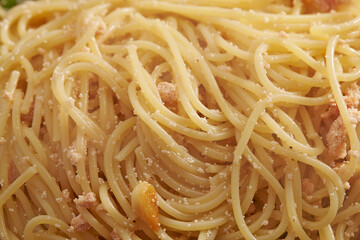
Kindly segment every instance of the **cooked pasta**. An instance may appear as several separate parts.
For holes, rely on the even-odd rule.
[[[359,166],[360,102],[360,5],[357,1],[243,0],[173,0],[161,1],[135,0],[131,1],[99,0],[76,1],[40,0],[24,2],[8,10],[0,9],[0,200],[0,239],[88,239],[197,239],[201,240],[258,239],[358,239],[360,235],[360,170]]]

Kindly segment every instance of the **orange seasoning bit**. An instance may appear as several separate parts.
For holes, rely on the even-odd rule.
[[[348,4],[352,1],[350,0],[302,0],[302,1],[304,4],[307,12],[329,12],[338,8],[341,6]]]
[[[159,92],[160,97],[166,107],[167,107],[172,111],[176,111],[177,106],[178,102],[178,96],[175,84],[167,82],[159,82],[157,86],[157,88]]]
[[[158,204],[157,199],[156,192],[153,186],[147,182],[143,181],[138,183],[133,190],[131,196],[131,201],[132,207],[137,216],[143,221],[148,224],[151,229],[156,232],[160,229],[160,226],[158,212]]]

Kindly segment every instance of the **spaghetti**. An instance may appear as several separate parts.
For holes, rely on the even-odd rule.
[[[9,10],[0,9],[0,182],[0,239],[180,239],[218,240],[237,239],[358,239],[360,222],[359,133],[360,107],[360,50],[359,5],[354,1],[288,1],[284,0],[248,1],[179,1],[125,1],[105,0],[73,1],[42,0],[24,2]]]

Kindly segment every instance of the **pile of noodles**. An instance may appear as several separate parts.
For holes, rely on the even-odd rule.
[[[359,138],[360,74],[360,9],[356,1],[244,0],[132,1],[100,0],[78,1],[41,0],[24,2],[8,10],[0,10],[0,239],[47,239],[54,240],[77,239],[197,239],[201,240],[260,239],[358,239],[360,222]],[[149,183],[151,193],[133,193],[133,188],[144,182]],[[151,208],[154,214],[144,213]]]

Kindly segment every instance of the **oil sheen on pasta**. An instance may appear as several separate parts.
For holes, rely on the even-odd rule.
[[[0,239],[48,239],[52,240],[79,239],[195,239],[204,240],[261,239],[359,239],[360,213],[359,127],[360,85],[360,11],[357,1],[209,0],[129,1],[101,0],[76,1],[41,0],[27,1],[8,10],[0,9]]]

